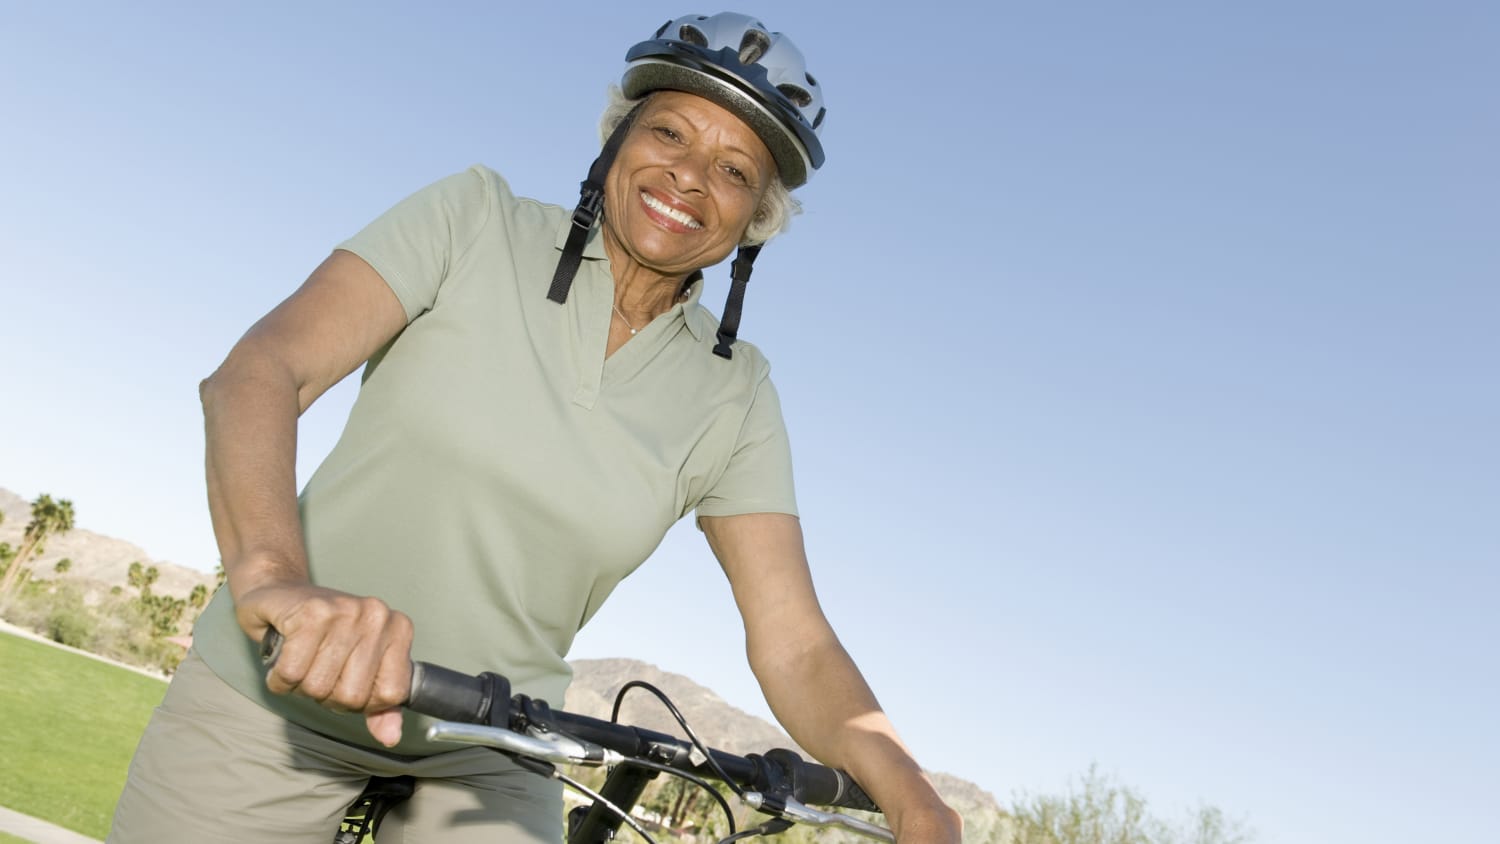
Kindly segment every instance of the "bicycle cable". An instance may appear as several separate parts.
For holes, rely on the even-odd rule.
[[[637,680],[632,680],[623,685],[617,693],[611,712],[611,722],[617,724],[625,695],[632,688],[640,688],[655,696],[665,707],[686,734],[693,745],[705,758],[707,763],[718,777],[740,799],[744,799],[744,790],[726,773],[705,744],[689,726],[685,717],[665,693],[652,684]],[[707,782],[674,769],[666,768],[668,772],[684,776],[699,785],[713,795],[725,813],[731,836],[735,835],[736,829],[733,811],[721,794]],[[642,767],[655,767],[653,762]]]
[[[632,758],[626,758],[622,764],[640,767],[664,773],[682,778],[706,790],[720,805],[726,814],[730,834],[734,835],[737,831],[732,808],[722,794],[707,781],[697,776],[669,766],[647,760]]]
[[[717,844],[728,844],[753,837],[777,834],[791,827],[792,823],[783,819],[776,818],[770,820],[752,829],[748,829],[720,840]]]
[[[643,681],[629,681],[617,693],[610,720],[616,724],[625,693],[632,688],[640,688],[654,695],[660,700],[684,731],[694,746],[704,756],[714,773],[739,797],[743,798],[744,791],[722,768],[714,758],[710,750],[698,737],[679,710],[666,694],[656,687]]]
[[[658,844],[635,819],[631,818],[630,814],[592,789],[584,785],[580,781],[554,770],[553,776],[596,802],[615,814],[626,824],[651,844]]]

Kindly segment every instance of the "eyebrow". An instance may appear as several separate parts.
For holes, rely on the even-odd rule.
[[[658,105],[655,111],[648,116],[653,117],[665,113],[673,115],[693,126],[695,130],[702,131],[700,127],[686,115],[671,105]],[[764,168],[754,155],[736,144],[727,144],[726,149],[743,157],[755,167],[757,177]]]

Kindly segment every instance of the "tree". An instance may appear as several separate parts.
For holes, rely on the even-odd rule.
[[[1012,844],[1246,844],[1253,836],[1238,822],[1227,820],[1218,808],[1202,806],[1183,828],[1148,815],[1144,798],[1127,786],[1117,784],[1091,767],[1078,788],[1063,796],[1039,796],[1019,799],[1013,813],[1015,823]]]
[[[141,590],[142,596],[147,598],[151,593],[150,587],[159,578],[159,570],[154,566],[145,569],[139,561],[133,561],[129,566],[127,573],[127,581],[130,586]]]
[[[53,500],[49,494],[42,494],[32,503],[30,520],[23,534],[23,541],[0,583],[0,597],[6,596],[18,581],[27,561],[37,552],[44,540],[55,534],[65,533],[74,527],[74,513],[71,501],[64,499]]]
[[[188,599],[188,603],[195,609],[200,609],[204,607],[208,598],[208,590],[206,586],[200,583],[194,586]]]
[[[149,631],[152,638],[159,639],[174,635],[178,632],[178,626],[186,610],[187,602],[164,594],[160,595],[152,594],[146,589],[137,601],[149,624]]]
[[[163,594],[153,594],[151,587],[158,580],[160,573],[156,566],[145,567],[138,561],[133,561],[127,569],[127,580],[129,585],[140,590],[140,596],[133,601],[141,611],[149,626],[149,632],[152,638],[159,639],[176,634],[181,620],[190,601]],[[192,598],[206,598],[206,589],[201,596],[195,588]]]
[[[72,565],[72,561],[71,558],[62,558],[54,565],[54,571],[59,574],[63,574],[69,571]]]

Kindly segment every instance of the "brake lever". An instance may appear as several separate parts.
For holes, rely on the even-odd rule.
[[[589,766],[616,765],[625,762],[625,757],[618,752],[554,732],[523,735],[504,728],[438,720],[427,728],[426,736],[429,740],[489,747],[511,753],[560,764],[572,764]]]
[[[834,826],[841,827],[868,837],[892,842],[896,840],[892,831],[880,826],[845,814],[818,810],[789,797],[777,798],[758,792],[746,792],[741,798],[745,803],[758,811],[812,826]]]

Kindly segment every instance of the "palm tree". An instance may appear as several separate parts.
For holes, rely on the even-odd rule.
[[[72,502],[65,499],[53,500],[49,494],[42,494],[31,505],[31,520],[24,531],[22,543],[0,583],[0,597],[7,595],[18,581],[26,562],[49,536],[66,532],[72,529],[74,524],[74,514]]]

